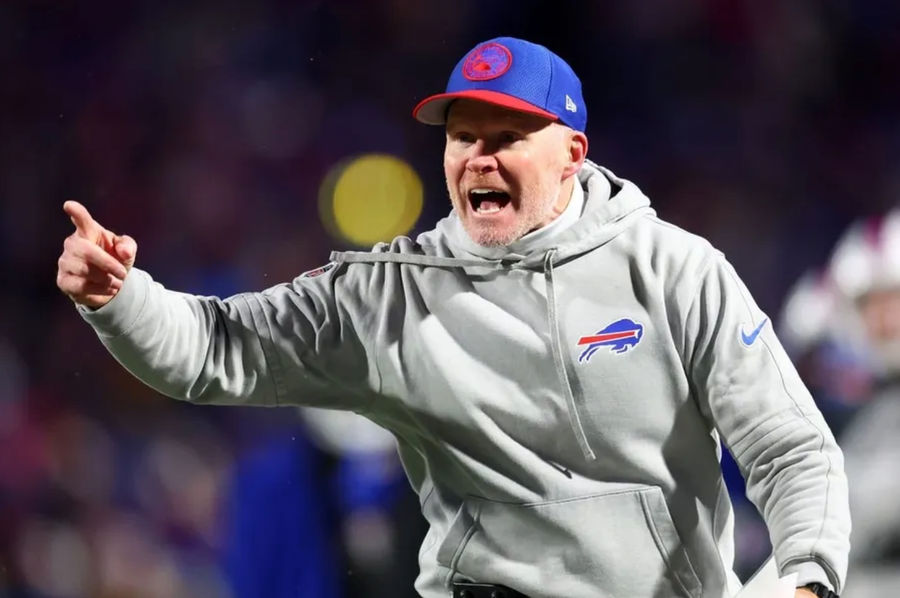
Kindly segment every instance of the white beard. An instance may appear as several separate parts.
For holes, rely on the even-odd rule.
[[[519,197],[530,198],[541,198],[537,200],[521,202],[516,221],[512,226],[501,227],[484,224],[473,225],[469,219],[459,216],[468,235],[475,243],[485,247],[497,247],[508,246],[530,232],[540,227],[542,222],[547,219],[557,201],[562,190],[562,181],[551,181],[545,184],[522,189]],[[460,198],[455,188],[447,181],[448,194],[454,207],[461,206],[468,209],[468,197]]]

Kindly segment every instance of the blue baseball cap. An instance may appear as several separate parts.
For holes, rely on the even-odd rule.
[[[445,124],[449,106],[456,99],[469,98],[515,110],[535,114],[562,123],[576,130],[584,132],[587,119],[586,107],[583,100],[581,82],[570,66],[562,59],[544,46],[511,37],[498,37],[479,44],[459,61],[450,76],[445,93],[428,96],[413,109],[413,116],[422,123],[437,125]]]

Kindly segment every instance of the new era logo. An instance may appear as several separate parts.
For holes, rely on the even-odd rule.
[[[565,107],[567,111],[574,112],[572,113],[577,112],[577,107],[575,103],[572,99],[567,93],[566,95],[566,103]]]

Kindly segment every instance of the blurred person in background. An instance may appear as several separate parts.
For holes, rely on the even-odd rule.
[[[900,492],[900,477],[892,474],[900,460],[900,210],[894,208],[883,215],[855,221],[839,239],[826,266],[806,272],[789,292],[780,319],[780,334],[844,451],[853,526],[851,559],[847,595],[858,598],[900,594],[900,508],[895,498]]]
[[[297,424],[259,442],[239,458],[227,491],[223,520],[223,566],[236,598],[288,597],[335,598],[341,596],[369,596],[372,587],[396,597],[413,596],[409,581],[415,577],[415,560],[404,558],[413,553],[406,546],[421,539],[421,517],[402,500],[410,493],[398,461],[395,440],[388,432],[354,413],[306,408],[299,410]]]
[[[235,598],[258,598],[285,596],[310,596],[325,598],[339,598],[346,595],[338,553],[340,540],[330,533],[337,518],[330,506],[333,495],[322,487],[321,460],[297,422],[296,426],[269,433],[266,439],[255,443],[237,459],[223,498],[222,516],[221,563]]]
[[[416,595],[410,582],[417,574],[416,551],[427,529],[419,511],[415,495],[411,492],[398,457],[396,438],[385,429],[352,412],[300,407],[301,416],[309,432],[310,440],[335,461],[331,487],[341,519],[340,528],[344,560],[354,573],[346,582],[350,596],[367,596],[374,587],[387,595],[399,598]]]
[[[865,335],[859,332],[863,329],[846,299],[836,284],[829,267],[809,269],[790,289],[779,317],[778,328],[786,349],[793,359],[829,425],[839,439],[861,406],[870,399],[877,377],[872,361],[865,356],[870,352],[864,345]]]
[[[856,356],[854,362],[864,364],[871,378],[870,390],[839,436],[850,484],[850,503],[853,520],[851,574],[853,596],[861,598],[900,594],[900,489],[900,383],[900,209],[893,209],[880,216],[864,219],[853,224],[837,243],[827,269],[838,295],[832,310],[830,337]]]
[[[428,597],[475,591],[466,580],[510,586],[535,596],[613,594],[724,596],[734,591],[730,508],[717,462],[720,432],[746,473],[750,494],[767,516],[781,573],[797,573],[798,596],[836,596],[844,581],[849,523],[840,452],[760,311],[728,264],[706,242],[656,220],[645,196],[631,183],[587,161],[586,114],[580,82],[565,62],[545,48],[512,38],[498,38],[477,46],[458,63],[445,93],[428,97],[413,112],[422,123],[447,125],[444,167],[454,212],[432,232],[364,252],[335,253],[332,263],[262,293],[238,295],[226,301],[168,292],[135,267],[136,242],[102,228],[79,203],[65,204],[77,230],[65,243],[57,280],[107,346],[133,373],[166,394],[199,402],[281,404],[297,402],[357,411],[390,428],[399,439],[405,470],[419,493],[431,528],[420,550],[419,591]],[[599,311],[615,321],[595,333]],[[615,315],[638,312],[646,325]],[[577,335],[563,344],[561,329]]]

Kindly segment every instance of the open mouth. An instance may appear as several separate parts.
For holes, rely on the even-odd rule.
[[[500,212],[505,206],[509,204],[511,198],[508,193],[494,189],[484,188],[477,188],[469,191],[468,196],[470,204],[476,213],[482,215],[488,215]]]

